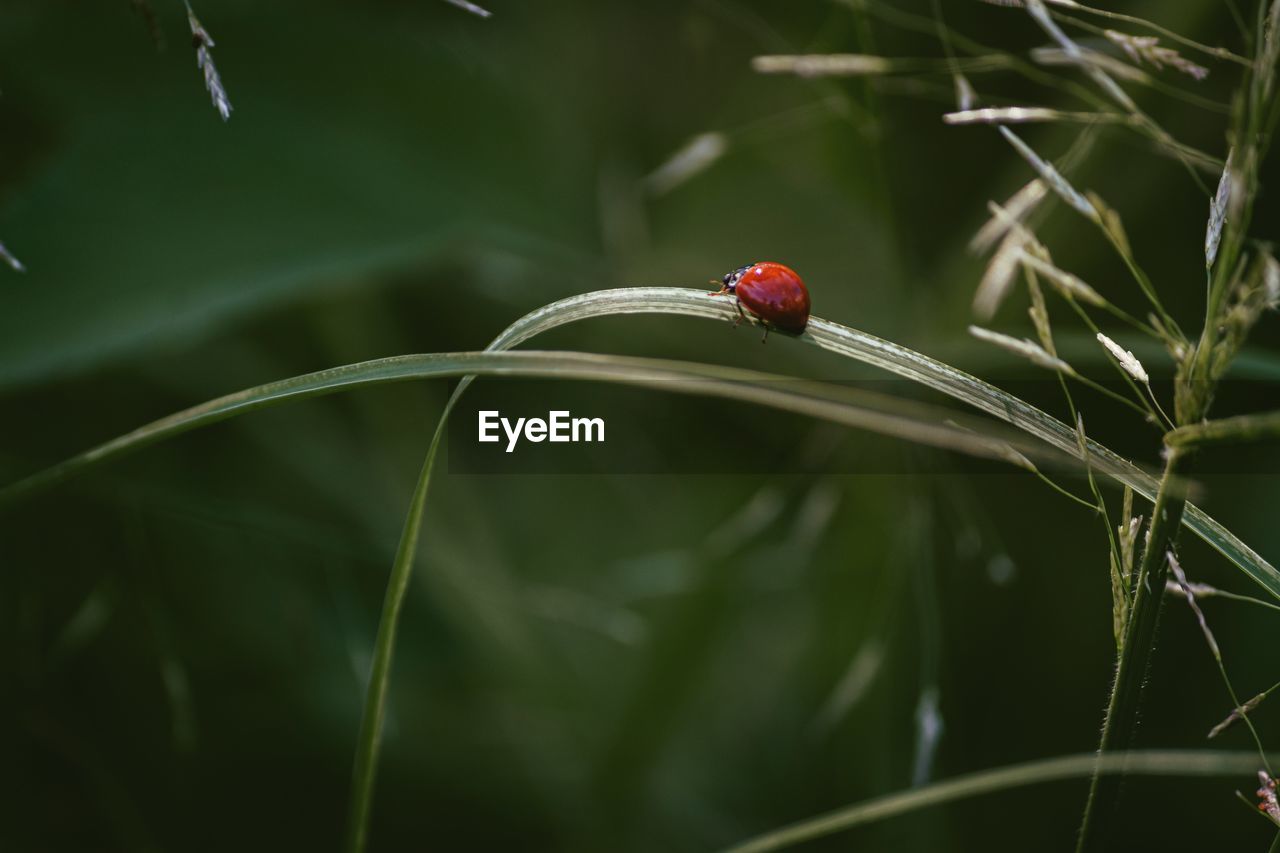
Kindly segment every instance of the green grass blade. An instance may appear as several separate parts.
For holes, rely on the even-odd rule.
[[[570,353],[502,352],[554,327],[591,317],[645,313],[680,314],[730,321],[737,317],[730,301],[684,288],[629,288],[589,293],[550,304],[518,320],[496,339],[486,352],[404,356],[339,367],[244,390],[161,419],[0,490],[0,506],[56,484],[88,468],[190,430],[271,405],[367,385],[434,377],[464,377],[448,404],[422,467],[389,582],[380,623],[354,769],[349,850],[363,850],[398,618],[412,568],[431,471],[448,415],[476,375],[543,377],[613,381],[754,402],[967,453],[1006,459],[1010,446],[1045,458],[1045,449],[1002,437],[985,419],[979,430],[949,427],[933,408],[827,384],[802,381],[719,366]],[[1082,459],[1075,432],[1063,422],[975,377],[909,349],[830,321],[813,318],[801,340],[903,377],[966,403],[1036,438],[1067,458]],[[1280,573],[1230,532],[1190,505],[1183,522],[1279,599]],[[1155,495],[1156,479],[1090,439],[1086,444],[1091,467],[1149,497]]]
[[[896,344],[819,318],[812,318],[802,338],[839,354],[867,363],[920,383],[1003,419],[1079,458],[1079,436],[1066,425],[1038,409],[962,371]],[[353,779],[351,820],[348,851],[363,853],[379,746],[378,734],[385,711],[385,698],[399,610],[412,569],[413,550],[419,534],[432,467],[449,414],[474,377],[465,377],[450,397],[421,470],[390,579],[375,649],[375,667],[381,678],[369,684]],[[701,291],[678,288],[628,288],[587,293],[544,306],[516,321],[490,344],[488,352],[508,350],[546,331],[574,321],[613,314],[662,313],[735,320],[735,312],[728,300],[714,298]],[[1204,539],[1280,599],[1280,578],[1273,567],[1208,516],[1189,504],[1182,519]],[[1091,440],[1083,440],[1092,466],[1150,497],[1158,487],[1156,479]],[[1092,761],[1077,775],[1091,775],[1095,766]]]
[[[456,401],[456,396],[451,398],[442,415],[417,480],[388,582],[378,626],[353,764],[347,829],[346,850],[358,853],[366,848],[380,746],[400,612],[408,589],[434,463],[449,415]]]
[[[845,326],[814,317],[800,339],[849,358],[875,366],[938,391],[1007,422],[1071,456],[1079,456],[1074,430],[1049,414],[969,374],[910,349]],[[683,288],[649,287],[598,291],[558,301],[535,311],[511,325],[489,349],[506,349],[559,325],[596,316],[643,313],[680,314],[732,321],[737,316],[729,300],[708,297],[704,291]],[[1280,600],[1280,571],[1202,511],[1188,503],[1182,522],[1272,595]],[[1153,501],[1158,485],[1157,479],[1091,439],[1086,442],[1094,469],[1129,487]]]
[[[175,414],[65,461],[0,491],[0,505],[57,483],[90,466],[194,428],[287,399],[298,399],[371,383],[460,374],[428,360],[451,356],[406,356],[340,367],[251,389]],[[1072,457],[1079,457],[1073,430],[1063,422],[981,380],[934,359],[886,340],[816,317],[800,339],[927,386],[999,418]],[[619,314],[656,313],[686,315],[725,320],[737,318],[729,300],[708,297],[702,290],[662,287],[598,291],[553,303],[529,314],[509,327],[491,344],[489,351],[507,350],[549,329],[582,319]],[[1183,523],[1279,600],[1280,571],[1195,506],[1188,506]],[[1093,468],[1152,500],[1157,484],[1154,477],[1090,439],[1088,445]],[[465,379],[455,393],[461,393],[468,383]]]
[[[1215,444],[1227,444],[1263,440],[1273,440],[1280,436],[1280,411],[1242,415],[1182,426],[1172,430],[1165,436],[1165,443],[1173,447],[1197,447]]]
[[[274,405],[355,388],[416,379],[491,376],[605,381],[650,387],[677,393],[720,397],[772,407],[951,450],[994,459],[1006,458],[1009,449],[1065,463],[1071,461],[1065,453],[1047,456],[1043,448],[1030,444],[1012,431],[1002,436],[999,424],[984,419],[965,421],[948,410],[856,389],[723,366],[593,354],[524,351],[409,355],[353,364],[274,382],[237,392],[162,418],[9,486],[0,493],[0,505],[46,489],[85,470],[191,430]]]
[[[967,774],[944,781],[869,800],[772,831],[729,848],[728,853],[766,853],[888,818],[963,799],[1004,790],[1066,779],[1088,777],[1094,773],[1161,776],[1226,776],[1251,773],[1257,770],[1259,759],[1257,753],[1235,752],[1158,750],[1100,755],[1088,754],[1057,757]]]

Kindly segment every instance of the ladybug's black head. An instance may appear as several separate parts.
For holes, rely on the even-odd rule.
[[[725,290],[731,293],[734,291],[738,282],[741,278],[753,265],[748,264],[728,273],[723,277],[722,282]]]

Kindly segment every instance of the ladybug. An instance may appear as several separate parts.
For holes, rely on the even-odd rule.
[[[739,268],[725,275],[721,281],[721,290],[710,294],[715,296],[729,294],[735,296],[740,321],[744,318],[743,307],[761,321],[765,329],[765,340],[771,328],[796,334],[804,331],[810,315],[810,298],[807,288],[798,274],[786,265],[770,262],[757,262]]]

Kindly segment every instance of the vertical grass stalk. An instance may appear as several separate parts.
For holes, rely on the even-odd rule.
[[[384,598],[369,676],[352,773],[352,787],[345,849],[350,853],[363,853],[366,847],[381,735],[385,718],[387,694],[400,614],[411,578],[434,461],[456,394],[445,407],[420,471],[397,549]]]
[[[1099,743],[1099,756],[1130,748],[1137,725],[1139,707],[1154,647],[1169,569],[1165,554],[1174,543],[1185,506],[1185,494],[1170,485],[1187,473],[1189,454],[1182,450],[1170,448],[1152,513],[1148,542],[1141,560],[1123,645],[1119,651],[1113,686]],[[1117,811],[1122,776],[1095,773],[1092,778],[1076,852],[1102,849],[1111,818]]]

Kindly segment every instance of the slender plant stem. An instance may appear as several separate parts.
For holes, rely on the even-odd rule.
[[[1108,360],[1114,365],[1121,378],[1130,388],[1138,402],[1133,401],[1090,380],[1085,383],[1121,402],[1143,415],[1145,419],[1157,426],[1160,426],[1160,415],[1148,402],[1146,397],[1130,375],[1108,356]],[[1063,298],[1095,335],[1100,334],[1101,330],[1081,304],[1073,298],[1064,294]]]
[[[1131,409],[1137,413],[1143,416],[1144,420],[1151,421],[1156,419],[1156,413],[1148,406],[1144,406],[1108,388],[1095,380],[1081,374],[1074,374],[1070,377],[1092,389]],[[1147,402],[1144,397],[1143,403]]]
[[[1075,413],[1078,439],[1086,469],[1087,481],[1096,503],[1096,508],[1108,539],[1110,552],[1118,566],[1120,562],[1120,552],[1105,500],[1098,486],[1086,451],[1085,434],[1082,419],[1078,411]]]
[[[1208,775],[1227,775],[1234,772],[1248,772],[1256,766],[1257,755],[1247,752],[1223,753],[1167,751],[1139,751],[1100,757],[1089,755],[1063,756],[972,773],[865,801],[783,827],[734,845],[725,853],[764,853],[782,849],[860,826],[943,804],[1003,790],[1093,774]]]
[[[1185,505],[1185,495],[1167,485],[1185,475],[1189,459],[1185,452],[1170,448],[1153,509],[1148,541],[1134,586],[1134,596],[1122,648],[1119,653],[1113,686],[1099,745],[1099,754],[1104,755],[1129,748],[1135,731],[1143,687],[1153,654],[1168,569],[1165,553],[1175,540]],[[1092,779],[1077,847],[1078,853],[1101,849],[1105,842],[1107,827],[1117,810],[1121,778],[1096,774]]]
[[[1176,427],[1171,417],[1164,410],[1154,392],[1149,381],[1143,382],[1143,384],[1151,401],[1159,415],[1162,424],[1167,428],[1171,430],[1175,429]]]
[[[1270,609],[1280,611],[1280,605],[1245,595],[1226,591],[1202,584],[1194,584],[1192,588],[1196,599],[1218,598],[1261,606]],[[1174,584],[1166,584],[1166,593],[1175,596],[1183,595],[1181,588]]]
[[[1107,300],[1101,307],[1102,307],[1117,318],[1131,325],[1148,336],[1156,340],[1162,340],[1161,337],[1152,326],[1134,317],[1130,314]]]
[[[833,0],[839,4],[857,11],[869,12],[884,21],[907,30],[932,35],[937,33],[939,22],[932,18],[898,9],[894,4],[875,0]],[[1088,87],[1044,70],[1018,57],[1013,57],[1010,63],[1010,70],[1033,82],[1070,93],[1079,99],[1099,109],[1108,108],[1109,102]],[[949,35],[949,41],[955,49],[973,55],[989,55],[995,50],[943,24]]]
[[[1260,736],[1248,712],[1240,701],[1237,693],[1227,673],[1220,654],[1215,651],[1215,661],[1225,686],[1237,712],[1249,731],[1257,749],[1260,761],[1268,775],[1272,775],[1272,769]]]
[[[1056,492],[1083,507],[1088,509],[1092,512],[1096,513],[1100,510],[1097,505],[1086,500],[1071,492],[1057,483],[1042,472],[1037,469],[1030,472],[1035,476]],[[1280,610],[1280,605],[1277,605],[1275,609]]]
[[[1188,447],[1228,443],[1240,443],[1255,440],[1274,439],[1280,437],[1280,412],[1266,412],[1232,417],[1183,426],[1169,432],[1164,441],[1171,446]]]
[[[442,415],[421,468],[405,521],[384,598],[353,766],[346,849],[350,853],[361,853],[366,849],[370,814],[379,754],[379,743],[385,717],[387,694],[399,620],[412,572],[434,461],[455,397],[451,398]]]

